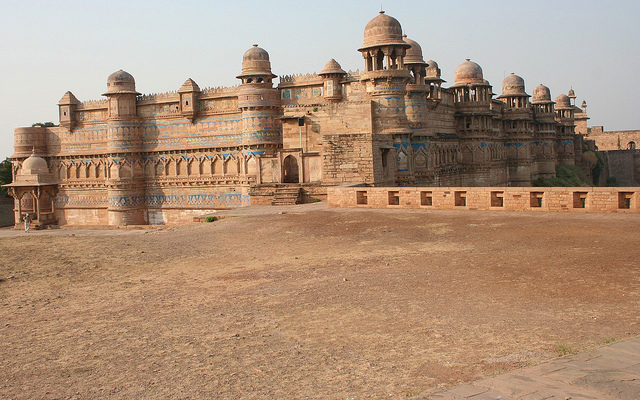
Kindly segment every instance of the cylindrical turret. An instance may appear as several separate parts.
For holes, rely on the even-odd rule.
[[[366,87],[366,91],[377,104],[374,110],[374,132],[392,134],[410,134],[409,124],[405,111],[405,103],[406,85],[411,81],[411,74],[409,70],[405,69],[404,58],[411,45],[404,41],[400,23],[394,18],[387,15],[382,10],[379,15],[372,19],[365,27],[363,45],[359,50],[362,54],[365,61],[365,71],[361,74],[360,79]]]
[[[575,164],[574,141],[574,132],[575,128],[574,115],[575,110],[571,103],[571,99],[569,96],[562,94],[556,98],[556,105],[555,109],[556,115],[556,120],[559,125],[558,127],[559,131],[557,137],[557,144],[558,162],[562,164],[567,164],[571,165]]]
[[[108,76],[107,85],[107,90],[103,95],[109,98],[109,106],[107,124],[108,149],[112,152],[121,152],[140,151],[141,141],[137,119],[136,102],[136,97],[140,94],[135,89],[135,81],[132,75],[122,70],[120,70]]]
[[[238,93],[238,106],[242,112],[243,127],[242,132],[243,136],[242,145],[268,144],[281,144],[280,113],[280,98],[278,90],[272,86],[272,79],[276,77],[271,71],[271,66],[268,52],[254,44],[253,47],[246,51],[243,56],[242,67],[242,72],[237,78],[242,80]]]
[[[533,112],[529,105],[529,96],[526,92],[524,79],[512,73],[503,80],[502,94],[497,98],[506,104],[504,112],[504,124],[507,140],[505,144],[507,148],[507,162],[509,170],[509,184],[513,186],[530,186],[533,168],[532,144],[534,135],[533,118]]]
[[[556,149],[556,126],[554,110],[554,103],[551,97],[550,89],[546,86],[540,84],[533,90],[533,98],[531,103],[534,109],[536,145],[535,156],[535,175],[538,177],[548,178],[554,176],[557,156]]]
[[[14,131],[14,153],[10,158],[18,158],[27,157],[31,155],[34,150],[38,154],[47,154],[47,144],[46,140],[47,132],[45,127],[39,126],[32,127],[16,128]]]
[[[123,70],[119,70],[108,77],[107,84],[107,90],[103,95],[109,98],[109,107],[107,123],[108,148],[111,153],[107,162],[110,166],[107,180],[108,194],[108,221],[110,225],[139,225],[148,224],[145,199],[144,175],[140,165],[142,142],[136,108],[136,98],[139,94],[135,89],[135,81],[133,76]]]
[[[421,46],[415,41],[410,39],[404,34],[403,41],[411,46],[406,52],[404,63],[406,69],[410,71],[411,75],[410,81],[406,87],[407,92],[405,96],[405,111],[411,129],[418,130],[426,127],[427,121],[426,105],[427,87],[425,84],[426,70],[427,64],[423,58]]]

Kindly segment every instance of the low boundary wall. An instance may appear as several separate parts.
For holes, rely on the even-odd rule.
[[[530,211],[602,212],[640,213],[640,188],[636,187],[369,187],[361,185],[339,186],[328,188],[328,207],[359,208],[398,208],[451,210],[456,209],[481,210]]]

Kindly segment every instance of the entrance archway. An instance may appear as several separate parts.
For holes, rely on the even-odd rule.
[[[299,183],[299,171],[297,159],[293,155],[288,155],[283,162],[283,183]]]
[[[636,150],[636,143],[634,141],[630,141],[627,146],[627,149],[630,150]]]

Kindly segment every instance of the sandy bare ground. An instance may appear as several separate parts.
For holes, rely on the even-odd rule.
[[[478,212],[450,212],[334,210],[316,206],[304,212],[227,218],[213,223],[145,231],[41,232],[28,236],[7,231],[0,235],[0,397],[20,399],[166,398],[193,399],[323,399],[410,398],[447,386],[555,358],[559,343],[576,352],[640,334],[640,215]]]

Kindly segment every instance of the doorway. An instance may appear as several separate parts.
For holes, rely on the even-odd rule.
[[[297,159],[293,155],[288,155],[283,162],[283,183],[299,183],[299,171]]]

